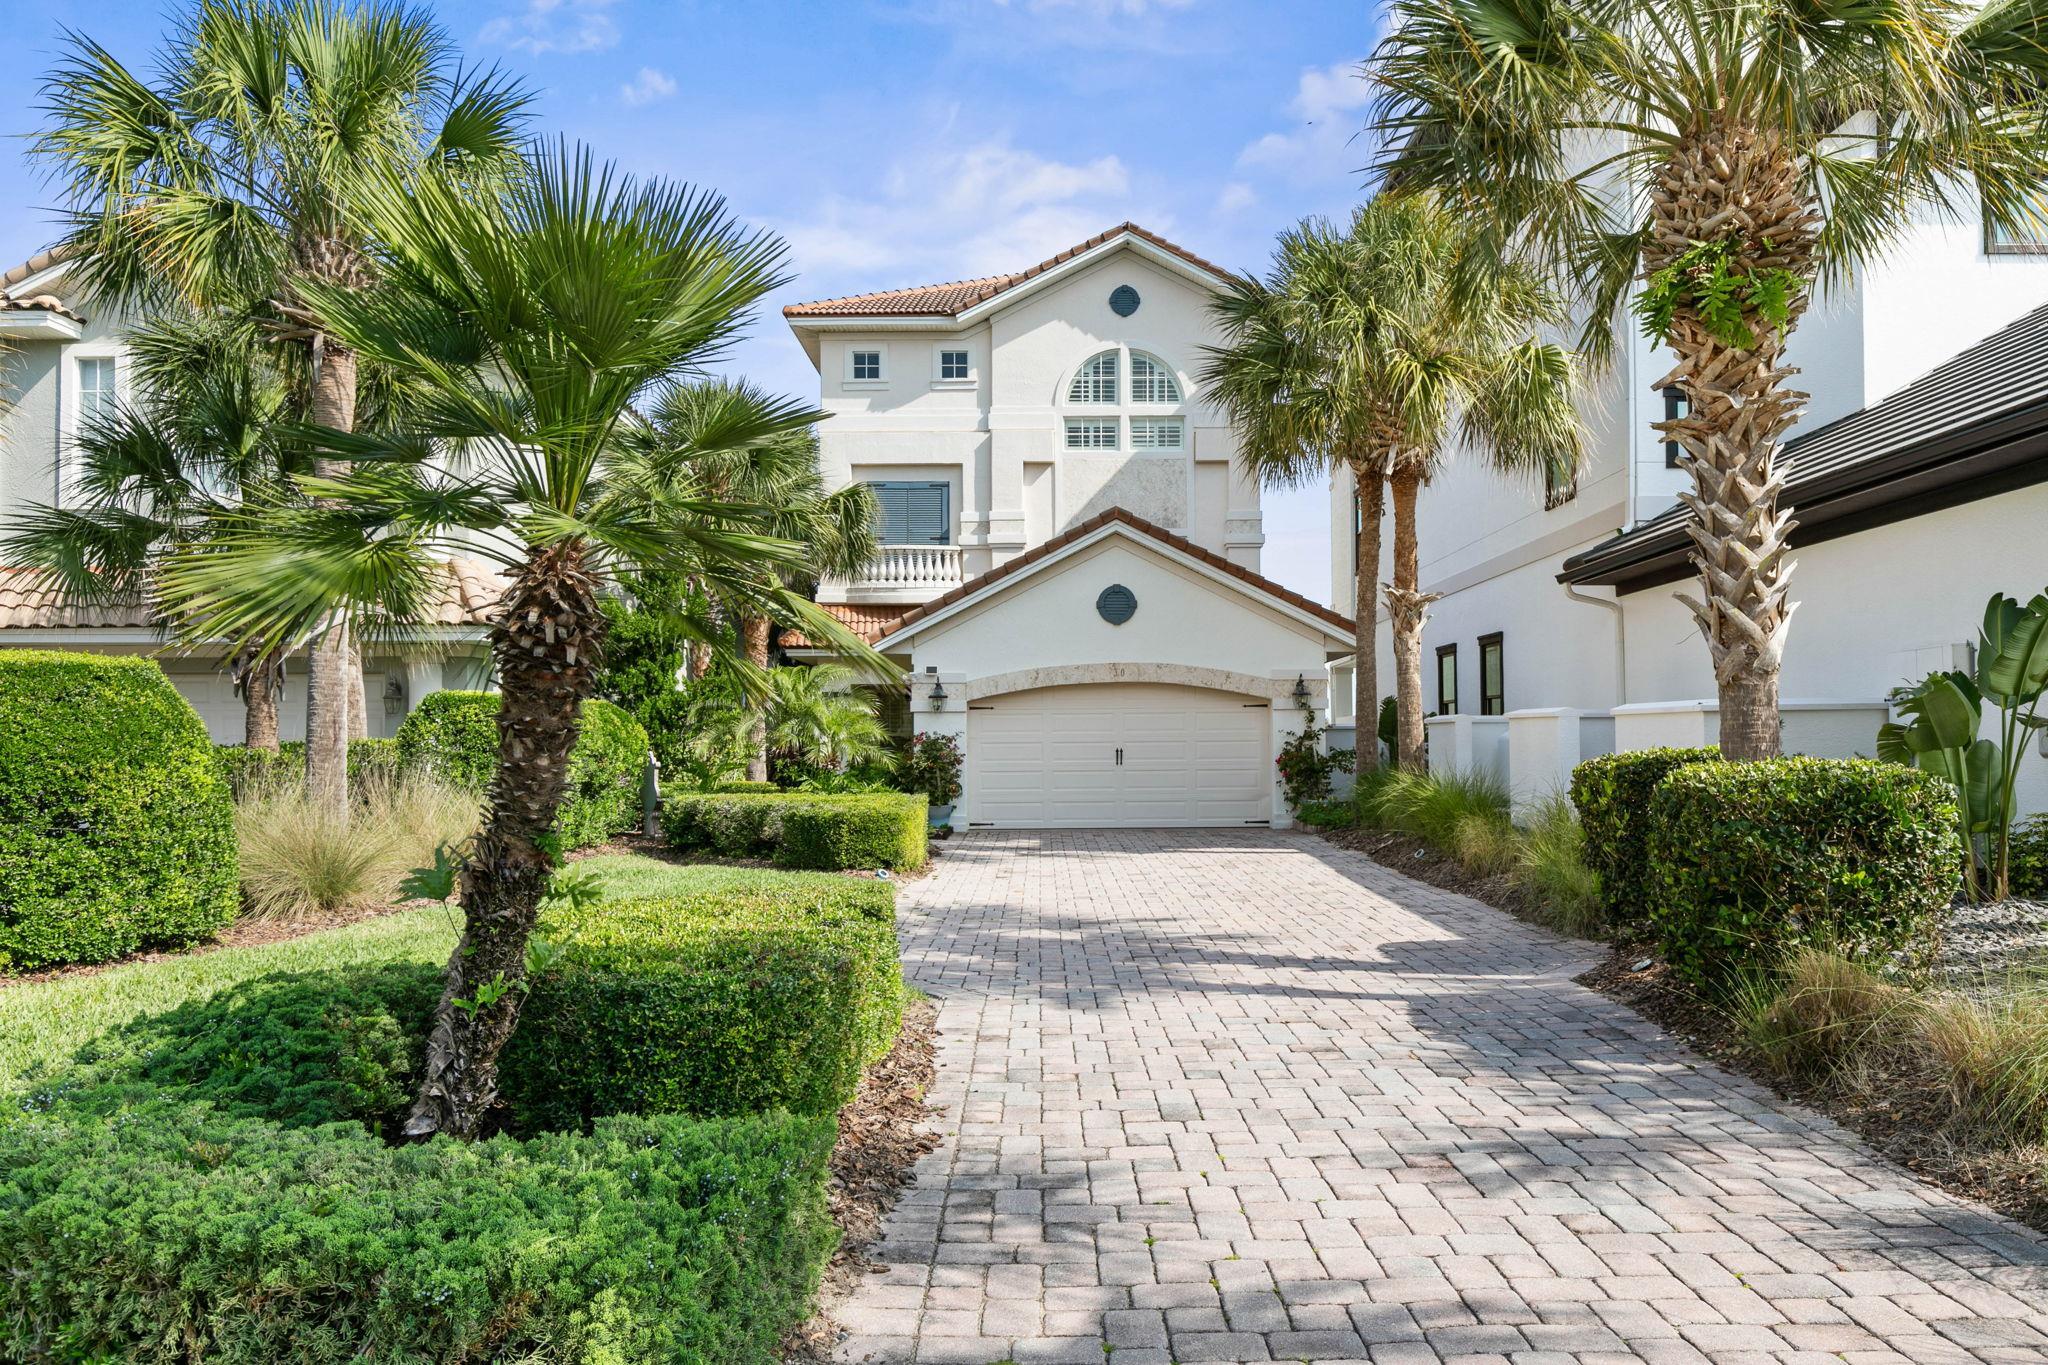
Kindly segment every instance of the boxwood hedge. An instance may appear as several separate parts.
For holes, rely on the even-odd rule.
[[[215,756],[237,798],[250,790],[264,786],[293,785],[303,782],[305,770],[305,746],[303,741],[286,741],[275,750],[251,749],[239,744],[215,745]],[[392,780],[399,771],[396,739],[365,738],[350,740],[347,751],[347,777],[352,790],[360,790],[367,783]]]
[[[825,1171],[836,1128],[830,1117],[775,1114],[702,1121],[669,1115],[607,1117],[587,1132],[390,1146],[351,1124],[299,1129],[221,1113],[204,1104],[161,1100],[108,1115],[67,1108],[0,1123],[0,1353],[9,1359],[232,1365],[335,1365],[363,1361],[555,1361],[599,1365],[657,1361],[691,1365],[763,1365],[779,1359],[779,1337],[804,1316],[836,1234],[826,1208]]]
[[[232,801],[204,725],[152,660],[11,649],[0,656],[0,874],[0,970],[105,961],[143,949],[184,946],[211,935],[234,917],[239,907]]]
[[[1655,892],[1650,875],[1648,855],[1650,797],[1666,775],[1683,766],[1720,760],[1718,749],[1704,748],[1654,748],[1604,755],[1583,762],[1574,769],[1569,793],[1584,834],[1584,859],[1599,877],[1603,913],[1609,926],[1624,936],[1649,931],[1651,900]]]
[[[771,857],[779,867],[822,870],[877,868],[908,870],[923,866],[928,854],[928,807],[923,795],[896,793],[833,795],[790,793],[680,793],[665,800],[661,826],[672,847],[730,857]]]
[[[1787,758],[1761,762],[1691,764],[1664,776],[1650,799],[1648,824],[1652,922],[1674,967],[1698,983],[1717,984],[1745,964],[1766,962],[1792,947],[1814,945],[1862,958],[1914,951],[1928,943],[1931,928],[1960,885],[1961,868],[1954,789],[1943,779],[1901,765],[1871,761]]]
[[[638,825],[648,738],[645,729],[626,711],[610,703],[593,698],[583,703],[578,739],[571,757],[568,790],[557,819],[557,830],[567,848],[591,847]],[[454,690],[431,693],[402,722],[397,737],[398,764],[405,769],[424,769],[479,792],[486,790],[496,770],[498,694]]]

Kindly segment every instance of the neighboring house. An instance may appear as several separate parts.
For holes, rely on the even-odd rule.
[[[1796,509],[1791,597],[1800,604],[1790,628],[1781,682],[1787,750],[1841,755],[1872,752],[1887,692],[1932,670],[1966,664],[1986,597],[1998,590],[2026,598],[2048,586],[2048,242],[1961,224],[1925,222],[1880,264],[1818,297],[1787,349],[1811,402],[1790,443],[1784,504]],[[1515,487],[1456,457],[1421,499],[1422,587],[1439,594],[1424,633],[1424,700],[1433,715],[1475,718],[1430,722],[1432,761],[1486,767],[1508,777],[1523,802],[1558,785],[1576,757],[1612,746],[1716,741],[1715,688],[1706,647],[1675,590],[1691,590],[1675,448],[1650,427],[1683,401],[1648,389],[1670,366],[1648,341],[1634,335],[1584,404],[1591,460],[1574,488]],[[1341,479],[1332,491],[1332,601],[1351,609],[1351,487]],[[2048,807],[2048,763],[2030,756],[2022,773],[2026,805]],[[1382,605],[1379,694],[1394,690]],[[1349,670],[1338,669],[1338,721],[1348,723]],[[1565,717],[1562,749],[1557,716],[1499,717],[1555,708],[1590,714]]]
[[[1223,270],[1134,225],[1124,224],[1017,273],[794,305],[783,312],[821,375],[820,461],[831,486],[868,482],[880,499],[886,548],[863,576],[821,586],[819,601],[914,675],[907,700],[915,730],[957,734],[966,748],[965,793],[954,823],[975,827],[1287,824],[1272,762],[1278,745],[1303,724],[1297,697],[1322,705],[1328,661],[1355,648],[1349,619],[1258,574],[1262,536],[1258,489],[1239,470],[1232,432],[1198,387],[1203,347],[1216,341],[1207,308]],[[799,659],[815,654],[801,637],[784,634],[784,649]]]
[[[0,525],[31,504],[63,504],[72,495],[68,449],[82,423],[128,398],[130,381],[120,314],[82,298],[61,252],[46,252],[0,275]],[[153,655],[206,722],[216,742],[238,742],[243,736],[244,714],[220,647],[171,648],[143,603],[84,606],[47,591],[19,569],[0,566],[0,646]],[[484,686],[489,675],[483,623],[501,588],[494,566],[481,560],[453,559],[431,625],[367,645],[364,662],[364,710],[356,730],[372,736],[390,736],[410,707],[432,690]],[[279,718],[281,739],[304,738],[304,655],[288,658]]]

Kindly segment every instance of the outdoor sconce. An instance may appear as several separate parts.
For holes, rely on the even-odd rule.
[[[1305,680],[1305,675],[1298,674],[1297,681],[1292,692],[1292,696],[1297,703],[1304,704],[1308,702],[1311,695],[1310,690]]]
[[[394,675],[388,677],[382,692],[383,709],[386,715],[403,715],[406,709],[407,693],[405,685],[400,677]]]
[[[944,710],[948,695],[941,682],[934,676],[928,698],[930,709],[935,712]],[[935,669],[930,671],[935,673]]]

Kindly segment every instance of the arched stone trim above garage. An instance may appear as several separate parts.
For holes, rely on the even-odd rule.
[[[1282,680],[1226,670],[1170,663],[1132,662],[1106,662],[1042,667],[1015,671],[967,681],[964,687],[969,700],[979,700],[1004,694],[1059,686],[1108,683],[1148,683],[1202,688],[1277,701],[1291,696],[1293,679]]]

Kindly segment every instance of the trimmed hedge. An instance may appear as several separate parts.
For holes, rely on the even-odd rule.
[[[1649,815],[1651,795],[1667,774],[1683,766],[1721,760],[1718,749],[1704,748],[1655,748],[1604,755],[1583,762],[1574,768],[1569,795],[1584,833],[1584,859],[1599,877],[1602,909],[1609,925],[1622,932],[1649,930],[1654,889],[1649,864]]]
[[[237,799],[258,786],[297,784],[304,781],[306,759],[304,741],[286,741],[276,750],[251,749],[239,744],[214,745],[214,754]],[[400,771],[396,739],[366,738],[348,741],[347,776],[352,791],[369,781],[394,779]]]
[[[1690,764],[1666,775],[1650,800],[1651,920],[1674,967],[1698,983],[1717,984],[1746,963],[1767,962],[1794,947],[1815,946],[1864,959],[1928,946],[1933,925],[1960,885],[1961,861],[1954,790],[1944,779],[1900,765],[1873,761],[1787,758],[1762,762]]]
[[[637,826],[648,743],[646,730],[626,711],[610,703],[593,698],[582,705],[578,739],[571,756],[568,789],[557,818],[557,831],[568,849],[590,847]],[[472,691],[441,691],[426,696],[400,726],[396,746],[398,762],[405,769],[424,769],[480,793],[486,791],[496,771],[498,694]]]
[[[2048,896],[2048,815],[2036,815],[2014,824],[2009,837],[2010,877],[2013,894],[2037,900]]]
[[[297,1130],[214,1112],[205,1105],[159,1102],[106,1117],[69,1110],[0,1123],[0,1353],[11,1359],[118,1360],[168,1365],[203,1359],[216,1365],[334,1365],[365,1360],[542,1360],[607,1365],[648,1360],[704,1365],[763,1365],[779,1359],[779,1337],[804,1317],[837,1234],[827,1213],[824,1176],[836,1129],[831,1118],[775,1114],[703,1122],[669,1115],[601,1119],[592,1132],[466,1143],[445,1139],[394,1147],[347,1125]]]
[[[771,781],[732,780],[716,784],[712,790],[712,794],[741,794],[745,793],[764,794],[775,794],[783,790],[779,785]]]
[[[685,1111],[709,1117],[777,1107],[800,1113],[832,1114],[852,1099],[863,1069],[886,1053],[900,1027],[903,999],[892,889],[887,883],[820,877],[799,885],[610,903],[550,918],[547,935],[553,960],[531,980],[531,993],[502,1066],[501,1087],[517,1131],[575,1126],[609,1113]]]
[[[144,949],[185,946],[212,935],[237,915],[239,902],[233,805],[203,723],[153,660],[9,649],[0,655],[0,876],[0,970],[105,961]]]
[[[727,857],[772,857],[778,866],[819,870],[840,870],[881,867],[902,871],[923,866],[928,854],[928,806],[922,795],[895,793],[824,795],[804,793],[752,794],[682,794],[670,797],[663,806],[662,825],[666,839],[677,849],[708,852]]]

